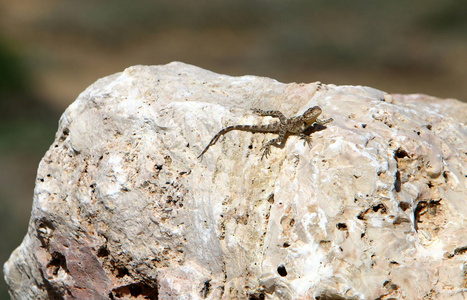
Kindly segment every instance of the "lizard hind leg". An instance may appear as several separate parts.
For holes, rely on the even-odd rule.
[[[255,113],[260,116],[268,116],[272,117],[279,118],[282,123],[283,123],[287,120],[286,119],[285,115],[281,112],[277,110],[270,110],[266,111],[261,109],[256,108],[252,110]]]
[[[271,146],[275,146],[276,147],[281,148],[284,146],[286,137],[284,132],[283,134],[279,134],[279,137],[273,139],[267,142],[261,149],[262,151],[263,149],[263,153],[261,157],[261,161],[265,156],[267,158],[270,154],[271,150]]]
[[[266,160],[270,154],[271,150],[270,149],[270,145],[266,145],[264,146],[260,149],[264,151],[263,152],[260,160],[262,160],[265,156]]]

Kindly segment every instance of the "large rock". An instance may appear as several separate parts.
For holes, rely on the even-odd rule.
[[[136,66],[98,81],[83,92],[62,116],[55,141],[40,163],[29,230],[23,242],[3,267],[13,299],[354,299],[463,299],[467,294],[467,128],[467,104],[454,100],[443,100],[423,95],[395,95],[367,87],[312,84],[284,84],[271,79],[251,76],[229,77],[181,63],[173,63],[163,66]],[[275,119],[253,115],[251,108],[278,109],[288,116],[298,115],[315,104],[323,109],[322,117],[335,119],[325,129],[313,132],[311,148],[296,136],[291,136],[283,149],[273,148],[269,158],[260,160],[262,145],[278,135],[232,131],[223,136],[200,160],[196,157],[222,127],[235,124],[269,124]]]

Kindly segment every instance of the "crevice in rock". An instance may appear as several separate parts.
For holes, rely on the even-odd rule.
[[[49,276],[54,277],[58,276],[58,275],[61,269],[62,270],[67,273],[69,272],[67,268],[66,261],[66,259],[64,255],[58,252],[54,252],[53,254],[52,252],[52,257],[51,261],[47,264],[47,272]]]
[[[414,227],[417,232],[419,229],[419,224],[424,222],[424,219],[428,220],[433,218],[437,215],[439,210],[441,209],[440,205],[442,204],[440,203],[442,199],[438,199],[440,200],[420,201],[417,204],[417,205],[414,210]]]
[[[65,127],[62,131],[62,133],[58,139],[58,144],[54,146],[57,147],[67,139],[70,133],[70,129]]]
[[[265,298],[265,294],[263,293],[254,293],[256,294],[252,294],[248,295],[248,300],[264,300]]]
[[[63,294],[58,290],[57,290],[55,286],[52,286],[52,285],[47,278],[46,279],[41,269],[41,277],[42,277],[45,289],[47,293],[47,299],[52,300],[60,300],[64,299]]]
[[[334,292],[326,291],[328,292],[324,292],[319,295],[315,297],[315,300],[352,300],[355,298],[346,298],[341,296]]]
[[[362,220],[366,220],[366,214],[374,212],[375,213],[379,212],[381,214],[385,214],[387,213],[387,209],[385,205],[382,203],[378,203],[371,206],[371,207],[366,209],[362,211],[357,215],[357,219]]]
[[[461,255],[467,252],[467,246],[462,246],[464,247],[459,247],[454,250],[454,255]]]
[[[36,230],[37,236],[40,242],[41,242],[41,246],[45,248],[48,248],[50,241],[50,240],[53,236],[54,230],[55,232],[55,227],[51,221],[46,219],[47,218],[41,218],[36,220],[35,219],[36,226]]]
[[[142,282],[139,282],[131,284],[112,289],[112,291],[109,295],[109,299],[139,299],[158,300],[158,291],[157,284],[151,285],[153,284],[149,284]]]
[[[451,258],[457,255],[462,255],[466,253],[467,251],[467,246],[461,246],[463,247],[459,247],[455,248],[452,254],[450,253],[446,253],[445,256],[447,258]]]
[[[105,257],[109,256],[110,253],[105,245],[101,246],[97,251],[97,256],[103,258],[101,257]]]
[[[121,278],[127,276],[129,276],[130,275],[129,270],[125,267],[115,267],[115,271],[117,272],[116,277]]]
[[[211,279],[209,279],[204,282],[204,285],[200,292],[200,294],[204,299],[208,297],[209,296],[211,292],[211,288],[212,286],[210,282],[211,282]]]
[[[448,171],[443,171],[442,175],[444,179],[445,183],[449,183],[449,182],[451,179],[450,172]]]
[[[377,204],[372,206],[372,210],[375,212],[377,212],[381,210],[381,214],[385,214],[387,211],[387,209],[385,205],[381,203],[379,203]]]
[[[398,169],[395,174],[395,178],[394,187],[395,191],[399,193],[401,190],[401,177],[400,172]]]
[[[414,215],[414,228],[417,232],[418,230],[418,223],[423,222],[420,220],[422,213],[423,215],[422,211],[426,208],[427,202],[425,201],[420,201],[419,203],[418,201],[416,208],[415,206]]]
[[[394,153],[394,158],[396,162],[396,169],[394,181],[394,189],[398,194],[401,190],[401,186],[402,184],[401,179],[400,160],[403,159],[410,157],[408,153],[406,151],[399,147]]]
[[[58,262],[53,260],[55,259],[53,257],[52,260],[47,266],[46,270],[40,268],[40,274],[42,278],[43,286],[42,284],[41,288],[45,288],[45,290],[47,294],[47,299],[54,300],[59,300],[64,299],[64,291],[60,289],[59,289],[49,281],[51,277],[55,275],[51,274],[45,274],[45,272],[50,273],[51,270],[53,274],[54,269],[50,269],[49,271],[49,267],[50,263],[55,264]],[[56,267],[50,266],[51,268],[55,268]]]

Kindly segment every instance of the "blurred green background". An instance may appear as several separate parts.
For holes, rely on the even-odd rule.
[[[32,202],[35,174],[39,161],[53,140],[60,114],[85,88],[99,78],[120,71],[129,66],[138,64],[153,65],[177,61],[189,63],[220,73],[232,75],[257,75],[271,77],[283,82],[314,82],[370,86],[392,93],[423,93],[445,98],[467,99],[467,6],[464,0],[384,1],[237,0],[233,1],[217,1],[213,0],[145,1],[116,0],[112,1],[4,0],[0,4],[0,264],[4,263],[26,233]],[[0,299],[9,299],[6,284],[1,280]]]

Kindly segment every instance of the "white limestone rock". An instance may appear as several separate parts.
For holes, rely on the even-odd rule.
[[[137,66],[99,80],[82,93],[62,116],[55,141],[40,163],[29,232],[3,268],[13,299],[463,299],[467,296],[467,128],[467,104],[454,100],[443,100],[423,95],[395,95],[366,87],[311,84],[284,84],[271,79],[251,76],[229,77],[181,63],[173,63],[163,66]],[[260,160],[262,145],[276,135],[233,131],[227,134],[200,159],[196,158],[214,135],[225,126],[236,124],[267,124],[274,119],[253,114],[250,108],[277,109],[289,116],[297,115],[317,104],[324,110],[322,117],[335,119],[325,129],[313,133],[311,148],[292,135],[283,149],[273,148],[269,158]]]

